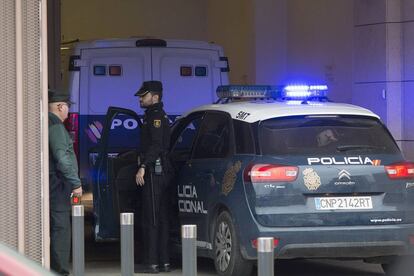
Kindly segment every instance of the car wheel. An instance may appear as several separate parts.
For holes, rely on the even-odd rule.
[[[231,216],[227,211],[225,211],[220,213],[216,220],[213,241],[214,261],[216,272],[222,276],[247,276],[251,275],[253,266],[252,262],[243,259],[240,251],[240,247]]]

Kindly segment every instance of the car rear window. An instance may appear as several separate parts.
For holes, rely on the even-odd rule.
[[[320,153],[338,154],[351,152],[354,153],[389,154],[398,153],[399,150],[392,137],[380,121],[375,118],[356,116],[298,116],[294,117],[276,118],[263,121],[259,124],[259,142],[262,154],[269,155],[300,155]]]

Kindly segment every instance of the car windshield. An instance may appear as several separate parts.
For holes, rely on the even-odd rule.
[[[389,133],[381,123],[375,118],[356,116],[299,116],[295,117],[276,118],[263,121],[259,124],[259,141],[262,154],[267,155],[302,155],[319,153],[334,154],[346,154],[350,152],[378,154],[391,154],[399,152],[399,150]]]

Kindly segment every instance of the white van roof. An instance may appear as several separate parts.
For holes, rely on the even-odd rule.
[[[146,37],[140,38],[135,38],[119,39],[115,38],[111,39],[103,39],[83,41],[77,42],[74,47],[74,54],[80,54],[80,50],[84,49],[105,48],[125,48],[137,47],[136,45],[137,41],[152,40],[156,40],[165,41],[167,46],[165,47],[174,48],[190,48],[199,49],[214,50],[222,52],[224,48],[211,42],[192,40],[165,39],[150,38]]]

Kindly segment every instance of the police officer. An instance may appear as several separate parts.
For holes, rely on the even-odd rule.
[[[140,107],[145,109],[145,113],[141,133],[141,148],[143,152],[141,158],[138,171],[136,174],[136,181],[138,185],[142,187],[143,230],[145,247],[147,253],[143,267],[139,268],[137,272],[154,273],[170,271],[168,248],[168,196],[166,192],[168,184],[168,169],[169,165],[166,156],[170,141],[170,134],[169,121],[167,116],[163,109],[162,96],[162,83],[159,81],[145,81],[135,95],[139,97]]]
[[[78,171],[77,160],[73,148],[72,141],[62,122],[68,117],[69,109],[71,103],[68,95],[51,90],[49,90],[49,111],[48,115],[49,143],[49,175],[50,207],[50,247],[51,269],[62,275],[69,275],[69,263],[71,243],[71,227],[70,223],[71,203],[70,198],[72,193],[76,196],[82,196],[82,191],[81,182],[78,175]]]

